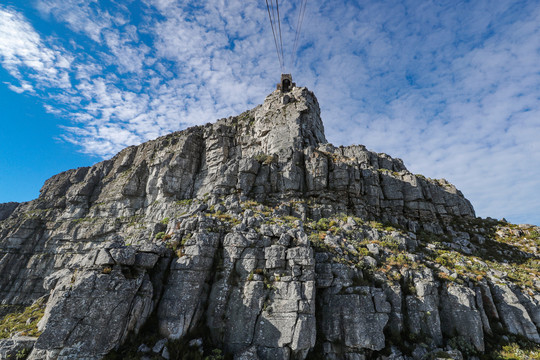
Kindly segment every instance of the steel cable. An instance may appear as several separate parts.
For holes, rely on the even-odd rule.
[[[285,66],[285,62],[283,50],[283,46],[282,35],[280,17],[279,8],[279,4],[278,0],[276,0],[277,18],[278,21],[279,35],[281,50],[282,64],[283,66],[282,71],[283,73],[283,69]]]
[[[266,2],[269,18],[272,30],[275,45],[279,63],[280,63],[280,67],[283,72],[283,62],[281,57],[280,54],[278,43],[276,35],[276,32],[274,28],[274,22],[272,16],[274,12],[273,7],[273,3],[271,0],[272,6],[272,11],[270,10],[270,6],[268,2],[268,0],[265,0]]]
[[[305,10],[307,6],[307,0],[303,0],[300,7],[297,23],[295,38],[293,48],[293,52],[292,56],[293,58],[291,66],[293,66],[294,67],[296,59],[296,55],[298,47],[301,30],[305,13]]]
[[[266,2],[267,10],[271,26],[275,46],[278,59],[282,73],[283,73],[286,64],[285,64],[283,40],[279,7],[279,1],[275,0],[275,6],[274,4],[274,0],[265,0]],[[295,65],[301,32],[307,6],[307,0],[302,0],[299,9],[295,36],[293,46],[293,52],[291,58],[291,62],[290,66],[294,67]]]

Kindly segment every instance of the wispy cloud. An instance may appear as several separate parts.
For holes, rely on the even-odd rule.
[[[417,0],[392,1],[388,0],[329,2],[314,0],[308,6],[294,77],[298,84],[309,86],[318,95],[328,139],[335,144],[363,143],[372,149],[403,158],[410,170],[433,177],[444,177],[455,183],[472,201],[480,215],[540,222],[540,196],[535,195],[540,183],[540,101],[540,7],[529,1],[434,2]],[[40,35],[39,24],[32,25],[20,9],[0,6],[0,62],[13,78],[7,85],[15,92],[32,92],[42,98],[48,111],[71,119],[71,125],[65,127],[65,140],[76,144],[85,152],[103,157],[110,156],[125,146],[139,143],[165,133],[238,113],[260,102],[272,89],[280,72],[264,4],[237,0],[204,2],[167,0],[138,0],[119,2],[68,0],[41,0],[35,6],[45,21],[64,28],[65,37]],[[285,56],[290,68],[291,53],[298,8],[296,2],[284,2],[282,7]]]
[[[20,85],[9,84],[10,88],[16,92],[33,91],[35,86],[46,88],[53,87],[65,89],[71,87],[68,72],[71,62],[70,57],[46,46],[38,34],[22,15],[8,8],[0,8],[0,61],[2,65],[15,79],[19,81]]]
[[[96,42],[101,43],[103,40],[103,31],[117,25],[125,24],[125,20],[120,16],[113,16],[106,10],[100,8],[98,0],[65,0],[61,1],[55,0],[43,0],[35,2],[36,8],[40,11],[42,15],[53,17],[58,21],[66,24],[72,30],[87,36]]]

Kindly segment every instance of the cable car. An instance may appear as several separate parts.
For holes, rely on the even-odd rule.
[[[277,90],[279,90],[283,93],[286,93],[291,91],[296,85],[292,80],[292,75],[290,74],[281,74],[281,82],[277,84]]]

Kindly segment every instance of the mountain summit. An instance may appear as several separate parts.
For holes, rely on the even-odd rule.
[[[505,351],[502,345],[534,348],[540,341],[540,288],[537,246],[540,229],[475,218],[473,207],[451,183],[410,173],[399,159],[369,151],[363,146],[336,147],[327,143],[316,97],[308,89],[295,87],[289,93],[272,92],[261,105],[240,115],[171,134],[121,151],[114,157],[93,166],[66,171],[46,181],[37,200],[25,203],[0,204],[0,317],[0,359],[22,355],[32,359],[115,359],[134,358],[185,359],[418,359],[442,357],[464,358]]]

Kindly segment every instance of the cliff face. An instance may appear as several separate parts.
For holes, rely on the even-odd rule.
[[[335,147],[327,143],[316,97],[305,88],[296,88],[286,97],[275,91],[261,105],[240,115],[176,133],[122,151],[111,160],[58,174],[45,182],[38,199],[24,204],[0,204],[0,291],[1,307],[0,342],[0,359],[27,350],[30,359],[92,359],[149,356],[180,359],[182,354],[209,354],[213,348],[237,359],[299,359],[320,357],[329,359],[420,358],[443,352],[450,356],[471,356],[495,347],[501,336],[519,335],[531,343],[539,343],[540,307],[537,251],[540,228],[517,227],[476,218],[472,206],[455,187],[444,180],[431,180],[407,171],[401,160],[368,151],[363,146]]]

